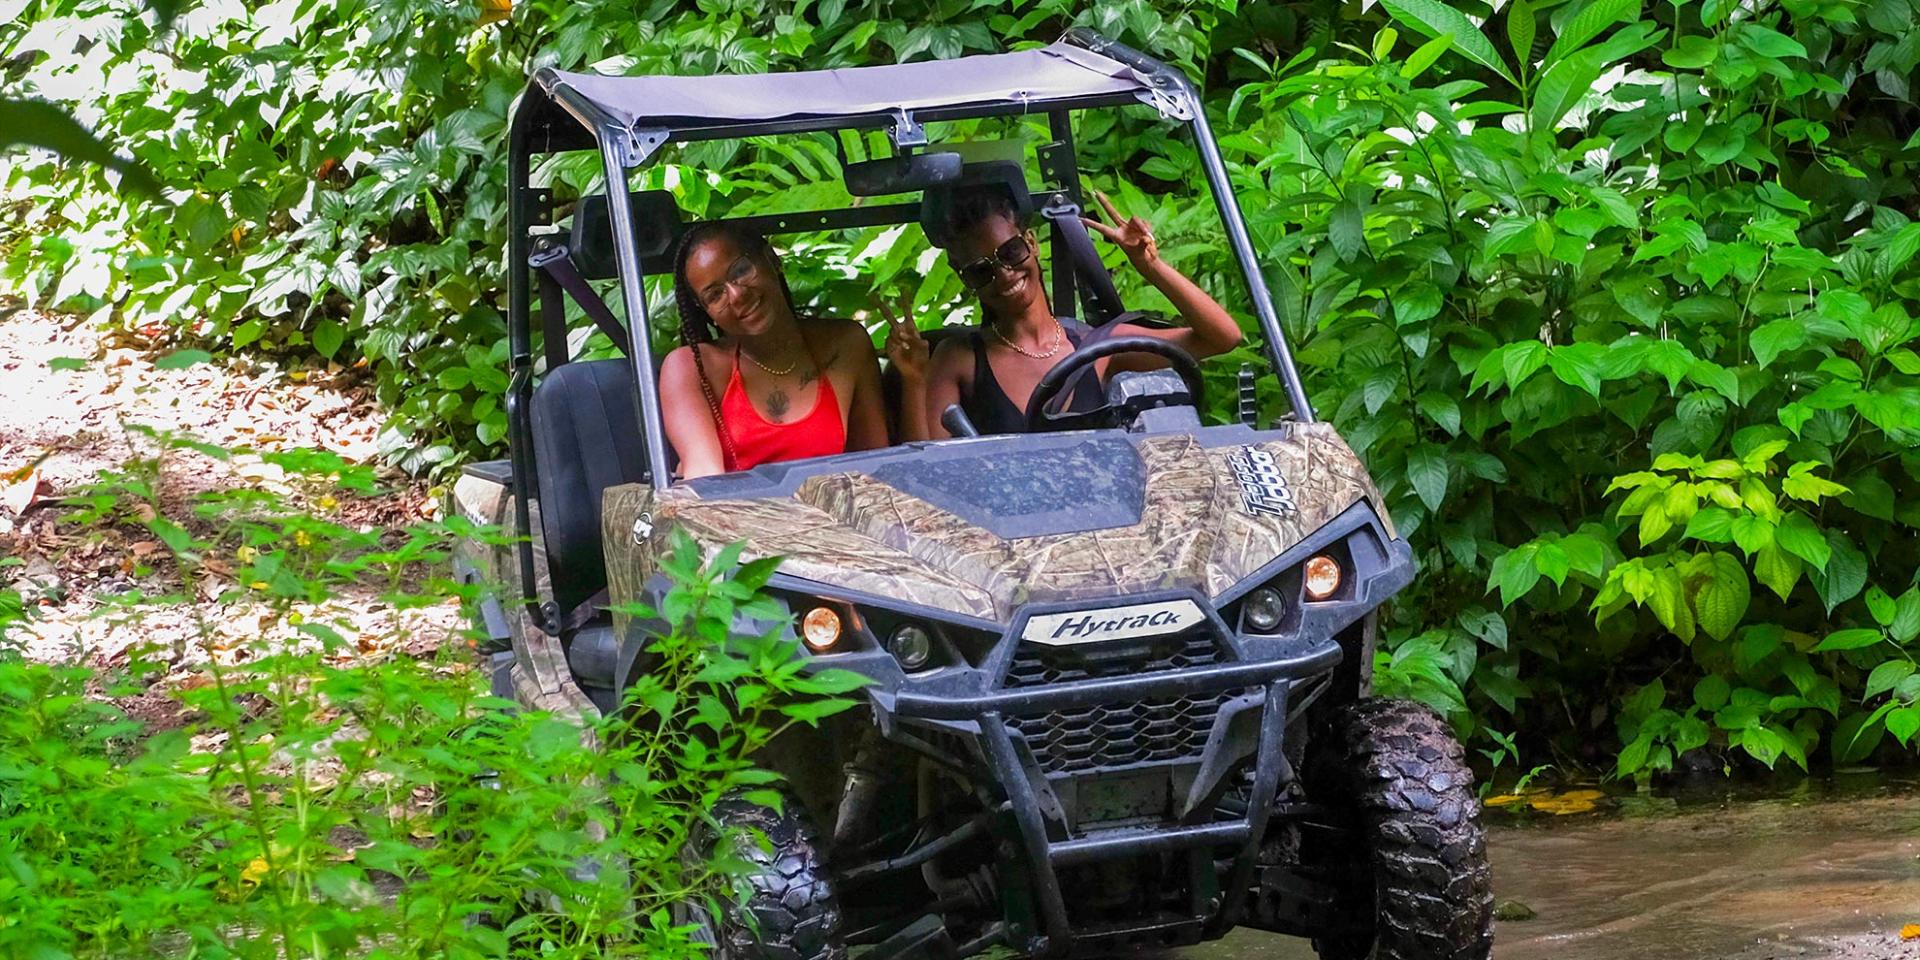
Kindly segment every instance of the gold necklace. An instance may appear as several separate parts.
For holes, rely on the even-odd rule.
[[[1038,353],[1027,350],[1011,340],[1001,333],[996,324],[988,324],[988,331],[1009,348],[1016,352],[1033,359],[1049,359],[1057,353],[1062,345],[1062,338],[1063,329],[1056,319],[1056,327],[1051,339],[1052,345],[1047,351]]]
[[[750,362],[772,376],[783,377],[793,373],[801,358],[797,358],[785,368],[777,370],[765,364],[741,350],[740,355],[744,357]]]

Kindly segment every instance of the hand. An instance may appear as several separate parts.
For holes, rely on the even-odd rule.
[[[930,350],[912,318],[911,294],[901,294],[897,313],[878,297],[872,298],[872,303],[888,324],[889,329],[884,349],[893,367],[899,371],[903,381],[923,383],[929,366]]]
[[[1150,224],[1138,217],[1123,217],[1104,193],[1096,191],[1096,197],[1112,221],[1110,225],[1085,217],[1081,218],[1087,227],[1121,248],[1131,264],[1139,271],[1159,261],[1157,246]]]

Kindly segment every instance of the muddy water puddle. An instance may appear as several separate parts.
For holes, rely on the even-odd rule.
[[[1863,783],[1796,787],[1789,796],[1758,800],[1732,792],[1612,798],[1595,814],[1563,817],[1490,815],[1490,847],[1502,916],[1532,914],[1531,919],[1498,922],[1495,955],[1498,960],[1771,960],[1775,958],[1920,959],[1920,939],[1901,940],[1901,927],[1920,923],[1920,792],[1914,785],[1875,780]],[[1303,941],[1243,931],[1220,942],[1177,952],[1178,960],[1303,960],[1314,955]]]

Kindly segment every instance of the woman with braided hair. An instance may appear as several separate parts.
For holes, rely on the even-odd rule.
[[[662,365],[660,380],[664,426],[679,458],[681,475],[686,478],[750,469],[761,464],[875,448],[888,443],[876,355],[868,332],[854,321],[797,317],[777,254],[763,236],[733,224],[709,223],[695,226],[682,239],[675,258],[674,277],[684,344],[671,352]]]

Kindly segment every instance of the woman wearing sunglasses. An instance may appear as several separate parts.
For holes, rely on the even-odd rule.
[[[1081,344],[1092,329],[1072,319],[1057,317],[1047,298],[1034,232],[1022,224],[1010,199],[999,188],[983,187],[956,190],[947,214],[948,258],[965,285],[979,297],[984,315],[981,325],[967,337],[944,340],[931,354],[911,319],[881,308],[890,325],[886,350],[902,379],[901,431],[905,440],[949,437],[938,417],[948,406],[957,402],[982,434],[1021,432],[1026,429],[1026,400],[1044,374]],[[1169,300],[1188,326],[1163,330],[1122,323],[1114,333],[1166,339],[1198,358],[1219,354],[1240,343],[1241,329],[1223,307],[1160,257],[1149,224],[1137,217],[1121,217],[1105,194],[1097,195],[1113,224],[1083,218],[1089,229],[1121,248],[1132,266]],[[1110,371],[1154,368],[1165,364],[1151,356],[1121,354],[1099,361],[1097,370],[1103,381]],[[1066,411],[1079,412],[1099,407],[1105,400],[1096,390],[1080,389],[1068,397]]]
[[[749,468],[762,464],[874,448],[888,443],[877,361],[868,332],[854,321],[797,317],[776,252],[764,237],[733,225],[710,222],[688,231],[676,253],[674,277],[684,345],[671,352],[662,364],[660,379],[664,425],[686,479]]]

